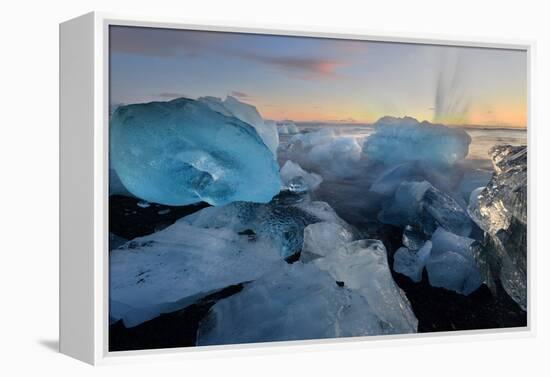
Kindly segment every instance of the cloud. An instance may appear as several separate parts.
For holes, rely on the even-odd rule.
[[[165,99],[172,99],[184,97],[188,98],[190,97],[183,93],[173,92],[163,92],[161,93],[155,94],[154,97],[159,97]]]
[[[344,64],[341,62],[324,58],[312,57],[286,56],[272,56],[246,52],[238,52],[234,55],[247,59],[256,61],[268,65],[272,66],[303,79],[310,79],[334,77],[337,76],[336,69]]]
[[[250,99],[252,98],[249,94],[239,91],[234,90],[229,93],[229,95],[230,95],[237,98],[244,99]]]
[[[109,44],[111,52],[116,53],[123,53],[159,57],[195,56],[204,51],[209,50],[213,50],[215,45],[223,45],[223,41],[230,37],[227,33],[222,33],[186,30],[141,27],[111,26],[109,34]]]
[[[276,68],[297,78],[304,79],[332,78],[337,76],[337,68],[343,65],[343,62],[321,57],[312,57],[296,55],[290,56],[276,56],[231,43],[241,36],[230,33],[154,28],[149,28],[118,26],[110,28],[110,48],[112,53],[121,53],[166,58],[194,57],[208,55],[219,55],[253,61]]]

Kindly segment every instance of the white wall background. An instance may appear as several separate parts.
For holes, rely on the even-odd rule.
[[[43,1],[3,1],[1,6],[0,109],[0,161],[1,165],[0,226],[0,375],[70,374],[74,376],[101,375],[131,376],[152,375],[161,376],[178,374],[188,376],[219,375],[244,375],[265,376],[306,374],[311,375],[442,375],[446,377],[469,375],[516,376],[542,375],[549,372],[549,353],[550,347],[548,297],[550,259],[546,240],[548,236],[548,156],[550,43],[549,10],[545,1],[484,1],[474,0],[444,1],[405,0],[401,1],[309,1],[287,0],[265,1],[225,0],[117,0]],[[530,146],[536,169],[530,173],[537,191],[530,209],[534,222],[532,247],[536,255],[537,336],[524,339],[462,341],[449,343],[430,341],[417,345],[373,347],[324,347],[314,352],[304,352],[297,349],[281,354],[229,357],[172,363],[92,368],[54,352],[57,346],[58,294],[58,23],[92,10],[99,10],[146,15],[177,17],[213,22],[223,20],[262,23],[354,28],[388,33],[401,32],[433,33],[437,36],[512,38],[534,39],[537,43],[534,78],[534,124],[536,143]]]

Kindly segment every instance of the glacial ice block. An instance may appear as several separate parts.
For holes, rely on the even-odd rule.
[[[317,258],[324,257],[346,245],[348,243],[352,241],[354,236],[353,233],[341,225],[330,222],[319,222],[307,226],[304,230],[304,239],[302,251],[300,258],[301,261],[308,262]]]
[[[341,286],[325,272],[320,270],[313,265],[298,262],[291,265],[283,266],[246,285],[242,291],[226,299],[218,301],[210,310],[207,316],[200,324],[197,336],[197,345],[211,345],[300,340],[384,334],[383,324],[372,312],[369,305],[363,297],[353,290]]]
[[[242,202],[237,202],[224,206],[206,208],[180,220],[193,226],[205,228],[222,228],[229,229],[242,234],[248,234],[250,238],[264,240],[272,244],[278,251],[282,258],[286,258],[298,253],[302,250],[304,237],[304,230],[308,225],[320,222],[329,222],[340,226],[349,231],[349,225],[336,214],[328,204],[321,202],[294,202],[286,203],[277,199],[267,204],[261,204]]]
[[[418,250],[412,250],[405,247],[399,248],[394,255],[394,270],[409,277],[416,282],[420,282],[422,278],[422,270],[426,267],[430,285],[455,291],[460,294],[467,295],[478,289],[482,282],[481,275],[472,251],[473,239],[456,235],[439,226],[430,239]]]
[[[473,259],[469,259],[458,253],[450,251],[447,251],[436,256],[432,256],[427,262],[426,267],[429,281],[431,286],[445,288],[464,295],[468,295],[476,290],[482,283],[478,268]]]
[[[396,189],[393,199],[386,201],[378,217],[381,222],[398,226],[412,225],[419,229],[422,229],[425,234],[430,235],[440,226],[456,234],[463,236],[469,236],[472,226],[470,218],[464,209],[452,198],[448,195],[434,187],[426,181],[421,182],[402,182]]]
[[[223,102],[220,98],[208,96],[199,98],[198,101],[205,103],[213,110],[228,116],[233,116],[242,121],[254,127],[261,138],[268,148],[276,155],[279,142],[279,138],[276,126],[273,122],[266,122],[261,116],[256,107],[242,102],[231,96],[228,96]]]
[[[217,206],[235,201],[268,202],[279,192],[281,185],[277,163],[274,156],[251,125],[236,118],[213,110],[207,104],[189,99],[181,98],[167,102],[156,102],[119,107],[113,115],[110,124],[110,160],[124,186],[134,195],[147,201],[169,205],[185,205],[203,201]]]
[[[397,250],[394,255],[394,271],[407,276],[415,282],[420,282],[422,279],[422,272],[430,256],[432,245],[431,241],[426,241],[422,247],[418,250],[411,250],[405,247],[402,247]]]
[[[285,135],[289,134],[288,127],[285,125],[278,125],[277,128],[279,134]]]
[[[284,188],[292,192],[299,192],[312,191],[318,188],[322,181],[323,180],[321,176],[315,173],[309,173],[302,169],[298,164],[291,161],[292,160],[287,160],[280,171],[281,178],[283,182]]]
[[[356,138],[352,137],[339,135],[332,130],[327,128],[317,130],[295,135],[289,140],[288,151],[291,158],[307,169],[317,169],[323,176],[328,175],[339,177],[348,177],[358,172],[357,165],[362,156],[362,149]]]
[[[282,133],[292,134],[296,134],[299,133],[299,129],[298,128],[294,122],[289,120],[288,120],[277,123],[279,124],[280,129],[287,131]]]
[[[132,196],[132,194],[125,188],[117,174],[115,170],[111,168],[109,170],[109,195],[117,195]]]
[[[431,237],[431,240],[433,244],[432,251],[432,255],[436,256],[442,254],[447,251],[452,251],[462,255],[469,259],[473,258],[472,257],[470,246],[474,243],[474,239],[466,237],[460,236],[451,232],[447,231],[443,227],[438,227]]]
[[[478,264],[489,267],[484,272],[484,279],[492,290],[496,293],[496,279],[500,280],[505,291],[522,309],[526,310],[528,305],[527,298],[527,200],[528,196],[527,181],[527,146],[498,145],[492,148],[489,153],[493,162],[495,172],[486,187],[475,190],[472,194],[468,211],[473,220],[486,232],[482,252],[477,254]]]
[[[420,122],[410,117],[398,118],[385,116],[374,123],[375,132],[366,139],[363,146],[363,150],[368,159],[386,164],[395,164],[412,161],[419,161],[446,166],[451,165],[467,156],[471,138],[464,130],[449,127],[439,124],[433,124],[426,121]]]
[[[386,196],[393,195],[400,184],[406,181],[424,181],[424,175],[419,172],[418,164],[412,162],[408,162],[393,166],[390,167],[381,174],[373,183],[370,188],[370,191]]]
[[[248,235],[239,233],[227,228],[210,229],[198,227],[179,221],[163,230],[147,236],[135,239],[110,252],[109,264],[110,282],[111,320],[123,320],[126,327],[130,327],[155,317],[162,313],[175,311],[185,307],[208,294],[232,285],[253,280],[274,269],[280,264],[286,264],[281,258],[278,250],[271,242],[261,239],[251,239]]]
[[[430,285],[444,288],[455,291],[462,294],[467,295],[476,290],[482,283],[482,278],[474,257],[472,250],[473,239],[457,235],[447,231],[440,226],[433,234],[431,239],[432,245],[431,254],[426,264]]]
[[[418,322],[413,312],[405,293],[394,283],[387,260],[386,250],[382,242],[378,240],[361,240],[349,243],[322,258],[316,259],[312,262],[319,268],[328,272],[335,280],[343,282],[344,286],[356,291],[365,298],[374,314],[384,323],[385,333],[413,333],[417,331]]]

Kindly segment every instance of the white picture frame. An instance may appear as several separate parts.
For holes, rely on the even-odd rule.
[[[532,92],[532,57],[535,46],[532,41],[444,38],[431,35],[366,32],[361,30],[330,30],[307,27],[296,28],[228,23],[214,25],[176,20],[138,17],[93,12],[60,24],[60,352],[91,364],[105,364],[140,360],[191,357],[208,357],[238,353],[292,352],[296,347],[306,350],[327,347],[338,349],[353,347],[376,347],[389,344],[460,341],[489,337],[494,338],[534,336],[534,284],[534,254],[528,247],[528,325],[524,328],[462,331],[458,332],[369,337],[261,344],[114,352],[108,351],[108,100],[108,29],[110,25],[119,25],[283,35],[462,46],[526,50],[528,62],[528,127],[529,155],[533,155]],[[528,204],[532,202],[532,187],[528,184],[529,194]],[[528,231],[530,241],[533,227],[529,226]]]

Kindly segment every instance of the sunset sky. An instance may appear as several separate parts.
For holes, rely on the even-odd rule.
[[[508,127],[525,127],[527,120],[527,59],[525,51],[471,48],[297,37],[126,27],[110,27],[110,104],[127,104],[171,99],[183,96],[193,98],[207,95],[221,97],[231,95],[256,106],[264,118],[278,120],[337,122],[372,122],[385,115],[414,117],[418,119],[450,124],[463,124]]]

